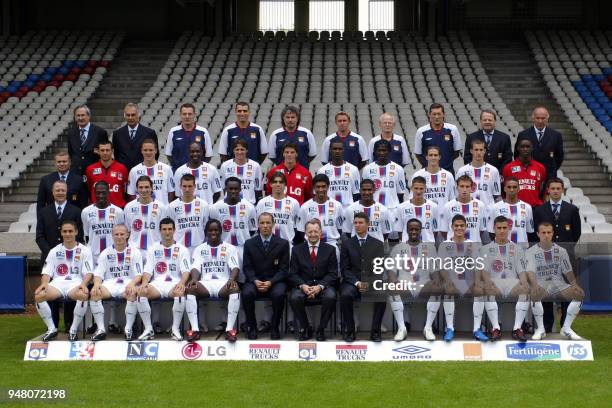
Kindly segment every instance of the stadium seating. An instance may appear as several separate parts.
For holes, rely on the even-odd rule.
[[[0,154],[3,159],[0,163],[0,188],[11,187],[13,182],[66,128],[73,118],[72,111],[75,106],[85,103],[97,88],[123,37],[122,33],[47,31],[37,31],[18,37],[4,37],[0,39]]]
[[[608,116],[612,113],[612,103],[602,88],[608,75],[612,73],[610,57],[612,53],[612,38],[610,32],[562,31],[538,31],[525,33],[527,40],[549,89],[581,137],[608,170],[612,171],[611,128]],[[580,208],[581,215],[586,219],[587,231],[602,232],[607,229],[605,219],[593,215],[593,210],[597,215],[597,210],[584,195],[582,190],[569,188],[566,192],[567,198]]]

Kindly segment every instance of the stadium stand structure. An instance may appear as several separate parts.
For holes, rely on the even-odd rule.
[[[92,110],[92,121],[98,125],[108,130],[109,134],[122,122],[122,109],[126,101],[139,99],[152,84],[160,68],[166,60],[171,48],[171,43],[164,41],[127,41],[120,49],[103,80],[99,84],[93,95],[89,94],[86,101]],[[55,170],[53,155],[57,150],[66,150],[67,146],[65,131],[67,124],[72,121],[72,109],[69,108],[66,122],[61,129],[61,133],[51,146],[47,147],[41,156],[31,164],[15,183],[18,187],[12,189],[10,194],[6,191],[5,202],[0,203],[0,207],[3,211],[0,217],[0,231],[5,231],[9,228],[14,231],[34,231],[35,221],[35,208],[23,215],[24,204],[35,201],[39,182],[41,177]],[[18,218],[19,222],[9,226],[9,222]]]

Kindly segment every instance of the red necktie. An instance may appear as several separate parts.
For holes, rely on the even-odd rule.
[[[317,247],[313,246],[311,248],[311,252],[310,254],[311,260],[314,266],[315,264],[316,266],[317,255],[315,249]]]

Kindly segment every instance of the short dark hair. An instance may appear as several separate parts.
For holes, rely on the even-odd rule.
[[[283,147],[282,151],[284,152],[287,148],[292,149],[298,152],[298,148],[296,144],[293,142],[287,142]]]
[[[420,183],[425,185],[427,184],[426,179],[422,176],[417,176],[413,178],[411,184],[414,185],[414,183]]]
[[[312,184],[313,186],[317,184],[316,183],[320,182],[324,182],[328,187],[330,185],[330,181],[328,176],[326,174],[320,173],[321,174],[316,174],[314,178],[313,179]]]
[[[552,183],[557,183],[561,184],[562,188],[564,188],[564,183],[562,179],[557,177],[552,177],[554,178],[550,178],[546,183],[546,188],[549,188]]]
[[[181,185],[183,181],[193,181],[195,185],[195,177],[193,174],[187,173],[181,176],[179,185],[180,187],[180,183]]]
[[[384,139],[381,139],[374,143],[374,153],[379,147],[384,146],[389,151],[391,150],[391,146],[390,142]]]
[[[102,180],[97,182],[94,185],[94,190],[99,186],[101,186],[105,188],[108,192],[110,190],[110,186],[109,185],[106,181]]]
[[[145,138],[147,139],[144,139],[141,145],[141,147],[145,144],[153,144],[157,149],[157,145],[156,143],[153,139],[149,138]]]
[[[359,212],[355,214],[354,215],[354,219],[360,218],[363,219],[369,224],[369,216],[364,212]]]
[[[238,145],[242,146],[246,149],[248,150],[248,144],[245,139],[238,138],[233,142],[232,146],[232,150],[236,148]]]
[[[61,226],[60,228],[67,224],[72,225],[78,233],[78,225],[76,221],[74,220],[68,219],[66,219],[62,221]]]
[[[151,187],[153,187],[153,183],[150,177],[146,175],[139,176],[136,182],[136,188],[140,182],[144,181],[149,183]]]
[[[216,219],[212,218],[206,222],[204,229],[205,233],[206,233],[211,225],[216,224],[217,224],[218,228],[222,231],[222,225],[220,221]]]
[[[238,106],[245,106],[250,110],[250,104],[244,101],[237,101],[234,107],[235,110]]]
[[[164,217],[159,223],[159,227],[161,231],[161,229],[162,225],[166,225],[171,224],[174,230],[175,229],[176,229],[175,223],[173,219],[169,217]]]
[[[467,224],[467,220],[466,220],[465,216],[464,216],[460,214],[456,214],[452,219],[451,221],[451,225],[455,223],[455,221],[462,221]]]
[[[493,225],[495,225],[499,223],[508,222],[508,218],[502,215],[498,215],[494,220]]]
[[[282,111],[280,117],[281,115],[281,122],[284,127],[285,125],[284,120],[284,116],[288,113],[293,113],[297,116],[298,122],[298,126],[299,124],[300,116],[300,112],[298,108],[296,106],[292,105],[287,105]]]
[[[442,109],[443,114],[445,112],[444,107],[442,104],[438,103],[434,103],[430,105],[428,112],[430,113],[435,109]]]
[[[242,183],[242,182],[240,178],[233,176],[226,178],[224,185],[226,186],[231,182],[237,182],[240,186]]]
[[[273,182],[275,178],[280,178],[283,184],[287,185],[287,180],[285,174],[279,171],[276,171],[270,178],[270,184]]]
[[[551,222],[547,221],[543,221],[538,224],[537,229],[538,233],[540,231],[540,227],[544,226],[548,227],[552,227],[554,231],[554,229],[553,224]]]
[[[473,138],[471,142],[471,146],[469,147],[473,148],[475,146],[473,145],[479,144],[484,145],[485,151],[486,149],[486,144],[484,140],[479,138]]]
[[[420,229],[421,227],[422,229],[422,223],[419,219],[415,218],[412,218],[407,221],[406,226],[407,226],[412,223],[418,223]]]
[[[472,178],[469,175],[465,174],[457,178],[456,183],[458,186],[461,181],[468,181],[472,184],[474,184],[474,182]]]
[[[515,182],[519,184],[520,184],[519,179],[513,176],[507,177],[509,178],[504,179],[504,187],[507,183],[511,182]]]
[[[363,179],[360,183],[360,188],[365,184],[369,184],[373,186],[374,188],[375,184],[374,181],[370,179]]]
[[[185,108],[192,109],[196,114],[196,108],[194,104],[192,103],[182,103],[184,104],[180,105],[179,112],[180,112]]]
[[[441,150],[439,146],[435,145],[431,145],[426,147],[425,155],[427,155],[428,154],[430,150],[434,149],[437,150],[438,154],[441,155]]]
[[[113,148],[112,143],[109,139],[105,138],[103,138],[98,141],[97,147],[108,145],[112,146],[111,147],[112,150]]]

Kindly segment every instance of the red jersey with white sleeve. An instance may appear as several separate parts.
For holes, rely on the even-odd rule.
[[[122,164],[113,160],[108,167],[103,167],[101,160],[88,166],[85,173],[85,180],[91,195],[90,199],[92,203],[96,203],[95,191],[94,187],[97,182],[104,181],[109,184],[109,201],[113,204],[120,208],[124,207],[126,203],[125,198],[126,187],[128,183],[128,172],[126,167]]]
[[[115,225],[124,224],[124,211],[120,208],[112,204],[103,209],[96,207],[94,203],[82,210],[81,216],[85,238],[88,238],[88,245],[93,255],[94,266],[97,265],[99,255],[103,250],[112,245],[112,230]]]
[[[298,201],[299,205],[301,205],[312,197],[312,176],[309,170],[297,163],[293,170],[289,170],[285,167],[284,162],[274,167],[268,172],[266,182],[266,192],[269,196],[271,193],[271,187],[269,182],[272,176],[273,175],[278,172],[285,174],[287,180],[286,195],[295,199]]]
[[[142,204],[137,200],[133,200],[127,204],[124,210],[126,224],[130,232],[129,245],[140,250],[143,257],[148,249],[152,244],[161,240],[159,229],[159,222],[167,216],[166,206],[156,200],[148,204]]]
[[[503,180],[512,177],[519,179],[519,189],[518,198],[534,208],[538,206],[542,205],[543,201],[541,197],[541,192],[546,181],[547,175],[545,167],[540,163],[532,159],[527,166],[524,166],[521,161],[517,159],[507,164],[503,170]]]

